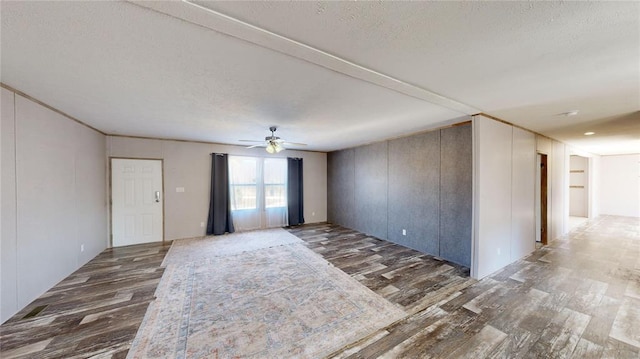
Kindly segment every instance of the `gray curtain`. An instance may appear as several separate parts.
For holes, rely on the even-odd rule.
[[[304,211],[303,200],[303,158],[287,158],[288,172],[287,192],[288,210],[288,217],[289,227],[305,223],[303,215]]]
[[[234,229],[231,212],[229,185],[228,154],[222,154],[212,153],[211,183],[209,211],[206,234],[209,235],[220,235],[226,232],[233,233]]]

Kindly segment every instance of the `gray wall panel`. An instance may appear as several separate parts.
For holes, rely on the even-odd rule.
[[[387,181],[388,147],[387,142],[382,142],[356,148],[355,153],[355,227],[358,231],[381,238],[387,238],[387,189],[388,185]]]
[[[440,257],[459,264],[469,267],[471,262],[472,202],[472,129],[470,125],[453,127],[441,130],[441,171],[440,190],[441,196],[440,211]]]
[[[328,203],[328,221],[356,230],[467,266],[471,265],[472,203],[472,128],[469,124],[330,153],[327,157]],[[407,235],[401,234],[404,228]]]
[[[389,201],[388,226],[389,234],[388,239],[393,242],[431,254],[439,255],[439,193],[440,143],[440,131],[434,131],[405,138],[389,141]],[[402,235],[402,229],[406,229],[406,235]]]
[[[355,220],[355,167],[354,149],[345,150],[329,153],[327,157],[327,195],[328,221],[350,228],[355,228],[356,225]]]

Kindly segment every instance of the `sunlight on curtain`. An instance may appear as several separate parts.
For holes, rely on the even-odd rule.
[[[258,179],[260,174],[258,171],[258,159],[250,157],[229,156],[229,177],[230,195],[233,223],[236,230],[241,231],[261,228],[260,213],[258,204],[259,192]]]
[[[263,228],[282,227],[288,225],[286,188],[287,168],[286,158],[262,158],[238,156],[229,156],[229,179],[231,207],[233,215],[233,221],[236,230],[243,231]]]
[[[274,227],[282,227],[288,225],[287,198],[287,164],[286,159],[280,158],[264,158],[264,188],[265,210],[265,227],[269,228]]]

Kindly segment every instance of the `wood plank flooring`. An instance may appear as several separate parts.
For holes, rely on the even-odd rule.
[[[164,270],[160,266],[170,245],[145,244],[106,250],[19,312],[0,327],[0,357],[4,359],[13,358],[121,358],[125,357],[141,323],[148,306],[153,299],[155,290]],[[45,308],[35,316],[25,318],[33,309]]]
[[[397,244],[375,238],[347,228],[325,223],[308,225],[290,229],[289,231],[306,242],[308,247],[328,261],[392,303],[409,313],[416,313],[434,304],[452,294],[476,282],[469,278],[469,269]]]
[[[331,263],[406,312],[406,317],[336,351],[331,357],[343,358],[640,358],[640,221],[636,218],[603,216],[576,229],[567,236],[537,250],[529,256],[480,281],[468,278],[468,269],[409,249],[331,224],[313,224],[290,229],[292,233],[305,241],[306,245]],[[169,246],[142,245],[107,250],[28,306],[0,327],[0,358],[125,358],[163,271],[160,265]],[[32,317],[24,319],[33,310]]]
[[[567,237],[554,241],[525,258],[480,281],[466,282],[453,289],[448,278],[423,293],[428,298],[439,287],[443,295],[417,308],[404,319],[334,353],[335,358],[627,358],[640,358],[640,221],[636,218],[604,216],[572,231]],[[359,252],[367,252],[367,247],[360,244],[369,240],[347,230],[325,226],[306,226],[296,230],[296,235],[309,242],[309,246],[376,292],[408,310],[415,306],[407,300],[411,295],[394,296],[383,290],[386,268],[379,269],[381,278],[374,278],[377,272],[353,268],[339,260],[343,256],[355,256]],[[354,238],[355,246],[348,249],[344,241],[350,241],[349,237]],[[372,256],[375,263],[383,261],[371,253],[359,255]],[[410,286],[401,286],[400,292],[415,290]],[[345,250],[334,251],[334,241]],[[422,260],[434,261],[425,256]],[[421,282],[413,278],[405,280]]]

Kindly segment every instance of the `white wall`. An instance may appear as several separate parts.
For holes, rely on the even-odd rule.
[[[549,210],[551,211],[551,220],[548,224],[551,235],[549,241],[561,237],[567,233],[569,212],[568,203],[569,198],[568,177],[569,172],[568,167],[569,156],[566,151],[566,145],[557,141],[552,141],[552,153],[548,160],[549,171],[548,172],[548,190],[550,194]]]
[[[552,212],[552,206],[551,195],[553,184],[551,172],[553,153],[553,143],[554,141],[549,138],[538,135],[536,135],[536,149],[537,153],[547,155],[547,220],[547,241],[552,241],[551,234]],[[536,235],[537,240],[541,240],[541,228],[542,222],[540,216],[541,208],[538,206],[535,211],[536,217]],[[535,197],[540,198],[541,196],[541,188],[539,182],[536,186]],[[542,162],[537,162],[536,166],[540,166]],[[536,181],[540,181],[539,177]],[[536,174],[541,176],[541,173]],[[541,205],[540,201],[539,205]]]
[[[551,241],[566,234],[568,226],[569,206],[569,151],[566,145],[562,143],[543,136],[537,136],[536,141],[536,147],[537,153],[547,154],[547,192],[548,196],[547,211],[547,228],[549,232],[547,240]]]
[[[474,228],[472,276],[479,279],[492,273],[533,251],[535,240],[535,204],[534,200],[535,188],[535,136],[531,133],[482,116],[475,116],[473,120],[474,144]]]
[[[635,217],[640,217],[640,154],[632,154],[634,155],[600,156],[600,189],[599,193],[600,207],[600,213],[606,215],[611,215]]]
[[[167,140],[145,139],[115,136],[107,136],[107,156],[112,157],[163,159],[164,172],[165,224],[165,240],[170,240],[203,236],[206,228],[200,226],[202,222],[207,222],[209,200],[211,160],[210,153],[227,153],[232,155],[292,157],[300,157],[304,159],[304,215],[306,223],[324,222],[327,218],[327,180],[326,153],[288,150],[275,155],[269,155],[261,148],[248,149],[241,146],[237,146]],[[176,187],[183,187],[185,192],[176,192]]]
[[[15,130],[14,107],[14,93],[2,88],[1,97],[1,156],[2,173],[1,178],[1,233],[0,254],[1,258],[0,265],[0,322],[3,322],[18,310],[17,294],[16,290],[17,280],[17,254],[16,219],[16,190],[15,167]]]
[[[535,224],[536,242],[541,242],[542,236],[541,230],[542,224],[542,219],[540,215],[542,202],[541,199],[541,178],[542,174],[541,167],[542,159],[541,154],[537,153],[536,156],[536,163],[535,186],[535,209],[534,211],[536,220]]]
[[[535,135],[528,131],[513,127],[512,162],[512,204],[511,208],[512,214],[512,225],[511,254],[510,261],[513,262],[527,255],[535,250],[535,220],[536,214],[535,210],[536,148],[536,142]]]
[[[2,243],[2,307],[1,320],[4,321],[102,251],[107,245],[107,205],[105,193],[105,136],[26,98],[4,89],[2,93]],[[15,105],[12,112],[11,103]]]

